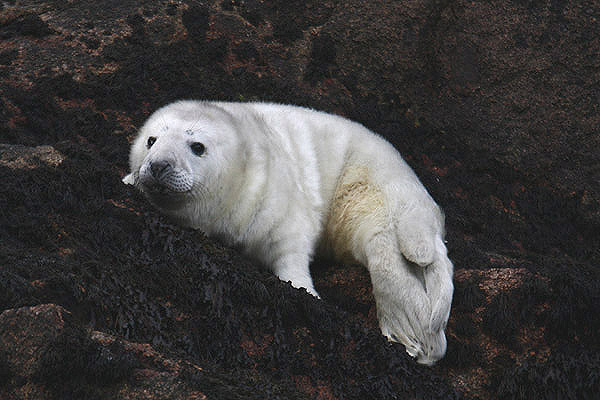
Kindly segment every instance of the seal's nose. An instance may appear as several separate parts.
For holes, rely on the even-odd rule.
[[[150,168],[153,177],[158,180],[167,171],[171,168],[170,163],[167,161],[157,161],[151,163]]]

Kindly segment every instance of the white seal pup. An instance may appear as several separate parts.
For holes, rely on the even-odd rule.
[[[453,290],[453,268],[444,243],[444,216],[414,173],[390,143],[361,125],[341,117],[300,107],[263,103],[238,103],[195,101],[179,101],[159,109],[144,124],[131,148],[130,159],[131,173],[122,180],[139,188],[156,207],[180,224],[200,229],[209,235],[241,248],[246,253],[272,269],[280,279],[317,296],[309,271],[309,263],[317,250],[329,251],[338,258],[357,260],[367,267],[371,277],[381,331],[389,339],[403,343],[408,353],[424,364],[433,364],[445,354],[446,342],[444,331],[449,315]]]

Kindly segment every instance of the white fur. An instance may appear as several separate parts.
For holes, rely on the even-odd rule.
[[[318,296],[310,275],[309,264],[317,248],[341,258],[357,260],[369,269],[382,333],[392,340],[400,341],[420,363],[431,364],[443,357],[447,346],[444,331],[449,314],[453,289],[452,279],[453,269],[443,241],[444,221],[443,214],[408,165],[388,142],[359,124],[340,117],[304,108],[272,104],[181,101],[162,108],[153,114],[142,128],[131,149],[130,161],[131,173],[123,180],[140,188],[157,207],[181,224],[197,228],[232,245],[238,245],[248,254],[271,268],[279,278]],[[207,151],[199,157],[189,147],[195,142],[203,143]],[[169,167],[153,176],[151,166],[168,161]],[[149,149],[147,145],[150,136],[157,138]]]

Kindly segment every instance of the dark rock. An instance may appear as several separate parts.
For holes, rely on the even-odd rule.
[[[76,398],[138,398],[145,392],[156,398],[448,398],[591,397],[599,391],[597,380],[600,325],[598,316],[600,212],[598,78],[600,11],[596,5],[554,1],[472,2],[260,1],[256,0],[159,2],[101,0],[92,7],[64,7],[63,1],[9,2],[0,13],[0,144],[0,246],[0,308],[9,310],[0,318],[0,398]],[[449,349],[446,359],[432,369],[421,368],[405,355],[403,346],[388,344],[379,333],[368,273],[356,266],[342,266],[320,259],[312,271],[324,301],[318,301],[288,286],[230,250],[194,232],[171,226],[138,194],[123,187],[130,139],[148,115],[158,107],[179,98],[273,101],[303,105],[352,117],[388,138],[402,153],[446,213],[448,249],[456,267],[456,291],[448,331]]]
[[[209,18],[210,16],[208,8],[204,5],[200,4],[193,4],[182,14],[182,22],[189,34],[192,40],[196,40],[200,41],[205,39],[206,33],[209,28]]]
[[[256,48],[252,43],[248,42],[243,42],[233,50],[240,60],[247,61],[254,59],[254,60],[258,60],[259,54]]]
[[[47,345],[61,335],[64,330],[66,321],[70,318],[69,313],[62,307],[50,304],[46,304],[37,306],[6,310],[0,314],[0,352],[5,355],[5,365],[9,365],[13,375],[29,378],[35,374],[40,366],[44,351]]]
[[[15,60],[18,56],[18,51],[15,49],[14,49],[6,51],[0,53],[0,65],[7,65],[11,64],[13,60]]]
[[[28,36],[36,38],[41,38],[54,33],[54,31],[37,15],[24,15],[4,23],[0,27],[0,39],[8,39],[17,36]]]
[[[207,399],[206,395],[234,399],[254,399],[269,398],[269,393],[291,399],[298,398],[295,392],[285,393],[267,384],[262,389],[256,386],[250,386],[246,378],[241,377],[234,381],[209,368],[201,368],[184,360],[168,358],[147,344],[140,344],[118,339],[113,336],[84,329],[77,325],[68,311],[54,304],[44,304],[39,306],[5,310],[0,316],[0,378],[0,393],[5,389],[4,398],[18,398],[29,390],[37,398],[138,398],[143,393],[145,398],[162,398],[166,395],[175,399]]]
[[[499,398],[532,399],[530,398],[561,399],[565,398],[592,399],[597,398],[597,391],[600,386],[600,376],[598,372],[600,367],[600,355],[596,352],[586,352],[574,354],[570,353],[557,352],[545,360],[527,360],[517,367],[504,373],[498,389]]]
[[[312,48],[305,78],[309,82],[314,83],[325,78],[328,78],[332,76],[330,69],[334,68],[336,64],[336,48],[335,43],[329,35],[324,34],[313,39]]]

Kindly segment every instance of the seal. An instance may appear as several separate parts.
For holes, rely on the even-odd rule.
[[[389,339],[404,344],[407,352],[420,363],[430,365],[444,356],[446,349],[445,327],[449,316],[453,291],[453,266],[447,255],[444,239],[444,215],[412,170],[390,143],[361,125],[342,117],[300,107],[266,103],[240,103],[197,101],[180,101],[165,106],[151,115],[140,130],[131,147],[130,158],[131,173],[122,180],[140,189],[154,206],[179,224],[202,230],[208,235],[240,248],[244,253],[270,268],[281,279],[318,297],[309,271],[309,263],[317,253],[332,255],[340,259],[356,261],[366,266],[370,274],[381,331]]]

